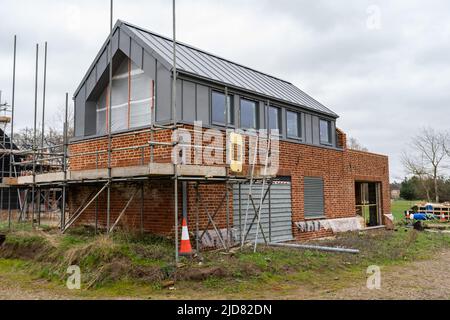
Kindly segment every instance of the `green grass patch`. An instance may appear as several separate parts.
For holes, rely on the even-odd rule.
[[[404,200],[396,200],[391,203],[391,210],[393,214],[396,221],[401,221],[405,219],[405,217],[404,212],[409,209],[420,201],[418,200],[414,201]]]
[[[227,255],[217,252],[207,252],[202,254],[202,258],[183,259],[184,268],[176,268],[173,259],[173,244],[170,240],[157,237],[122,234],[111,236],[85,234],[80,231],[63,235],[56,233],[14,231],[7,234],[6,242],[0,249],[0,274],[10,276],[24,274],[31,274],[33,279],[44,279],[63,290],[67,275],[66,270],[70,265],[79,265],[82,272],[83,291],[78,294],[87,297],[93,297],[97,295],[143,297],[155,295],[165,295],[169,293],[164,283],[170,280],[176,281],[176,287],[182,289],[170,292],[174,296],[190,293],[196,295],[206,289],[210,294],[239,296],[249,291],[260,294],[272,290],[283,291],[296,286],[315,288],[331,287],[336,288],[349,282],[364,278],[367,267],[374,264],[381,266],[397,265],[420,259],[427,259],[440,250],[450,247],[450,236],[438,233],[418,232],[409,228],[398,227],[397,231],[380,230],[367,232],[355,232],[340,234],[332,239],[313,241],[314,244],[360,249],[359,255],[328,253],[324,252],[259,246],[257,254],[253,253],[252,248],[246,248]]]

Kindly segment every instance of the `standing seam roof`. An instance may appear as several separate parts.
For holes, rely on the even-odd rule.
[[[179,71],[209,79],[259,94],[275,98],[275,99],[302,106],[333,117],[338,117],[338,115],[322,104],[295,86],[291,83],[217,56],[183,43],[177,42],[177,68]],[[117,26],[128,29],[129,33],[140,39],[148,48],[149,52],[154,52],[164,59],[171,66],[173,53],[173,40],[146,30],[123,21],[118,21]]]

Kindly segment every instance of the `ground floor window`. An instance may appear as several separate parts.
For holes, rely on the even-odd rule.
[[[325,217],[324,202],[324,181],[322,177],[304,177],[304,214],[306,219],[319,218]]]

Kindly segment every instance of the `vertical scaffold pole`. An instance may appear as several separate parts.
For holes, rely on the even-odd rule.
[[[41,152],[43,152],[44,148],[44,143],[45,123],[45,118],[46,98],[46,92],[47,72],[47,42],[45,42],[44,53],[44,68],[43,89],[43,101],[42,112],[41,141],[40,148],[41,146]]]
[[[38,71],[39,63],[39,44],[36,44],[36,59],[35,82],[35,97],[34,116],[33,139],[33,161],[32,168],[33,174],[32,197],[32,226],[34,227],[35,208],[35,204],[36,198],[35,200],[36,184],[36,167],[37,135],[37,120],[38,98],[38,75],[39,69]]]
[[[62,193],[61,216],[61,231],[62,233],[65,229],[65,218],[66,214],[65,209],[66,209],[67,175],[67,162],[68,140],[68,93],[66,93],[65,98],[65,118],[64,127],[63,150],[63,164],[64,180],[62,189]]]
[[[12,98],[11,121],[10,143],[10,147],[9,176],[11,179],[13,168],[12,166],[15,159],[13,155],[13,144],[14,122],[15,100],[15,91],[16,69],[16,55],[17,41],[17,37],[15,34],[14,38],[14,42],[13,65],[13,75]],[[12,216],[11,207],[11,186],[8,190],[8,228],[11,229],[11,220]]]
[[[109,107],[108,105],[109,110],[108,123],[108,176],[107,199],[107,233],[109,233],[110,227],[111,198],[111,172],[112,156],[111,152],[112,146],[112,111],[112,75],[113,59],[112,54],[113,54],[112,50],[113,32],[113,0],[110,0],[110,28],[109,51]]]
[[[176,97],[177,75],[176,52],[177,47],[176,44],[176,0],[173,0],[172,4],[173,24],[173,70],[172,92],[171,111],[173,123],[173,129],[176,130],[177,123],[176,104]],[[178,224],[179,226],[178,217],[178,180],[177,163],[174,163],[174,203],[175,239],[175,261],[178,265],[179,260],[178,243]]]

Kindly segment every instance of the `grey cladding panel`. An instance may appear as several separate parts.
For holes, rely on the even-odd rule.
[[[210,121],[210,117],[209,112],[210,114],[209,101],[210,97],[209,96],[209,91],[208,87],[201,85],[197,85],[197,120],[202,121],[204,125],[209,125]]]
[[[130,38],[124,31],[120,30],[120,36],[119,40],[120,50],[121,50],[128,56],[130,56]]]
[[[84,131],[85,123],[84,125],[85,113],[86,102],[85,93],[85,86],[83,86],[76,97],[75,98],[75,135],[76,137],[80,137],[84,135]]]
[[[97,65],[97,72],[98,78],[104,73],[108,65],[108,52],[109,51],[105,50],[104,51],[100,57],[98,62]]]
[[[319,117],[313,115],[312,118],[312,130],[313,136],[312,143],[318,145],[320,144],[320,134],[319,121]]]
[[[156,71],[156,62],[155,58],[150,55],[146,52],[144,50],[143,64],[144,62],[143,70],[144,70],[146,74],[150,75],[153,79],[155,79]],[[158,68],[163,68],[168,72],[161,64],[158,64]]]
[[[183,120],[186,121],[192,122],[196,120],[196,91],[195,84],[191,82],[187,81],[183,81]]]
[[[86,103],[85,112],[85,122],[84,135],[87,136],[96,134],[96,118],[97,114],[96,109],[96,103],[91,101],[87,101]]]
[[[94,88],[97,82],[96,75],[96,68],[94,68],[88,78],[86,84],[86,92],[88,98]]]
[[[166,121],[171,119],[171,77],[169,72],[162,64],[158,63],[157,72],[157,82],[158,80],[157,89],[157,96],[156,117],[156,121]]]
[[[259,118],[259,128],[262,129],[266,128],[266,116],[265,118],[266,111],[265,109],[266,107],[264,102],[260,101],[258,106],[259,106],[258,112]]]
[[[324,183],[323,178],[315,177],[304,177],[304,210],[306,218],[317,217],[322,217],[325,215],[324,208]]]
[[[312,143],[312,116],[309,114],[305,114],[305,142],[308,143]]]
[[[142,51],[143,51],[142,47],[137,44],[135,40],[132,39],[131,42],[131,54],[130,56],[132,61],[141,69],[143,69],[142,66],[143,57],[142,56]],[[154,67],[153,67],[150,71],[149,75],[153,78],[154,78]],[[154,66],[154,62],[153,65]]]
[[[112,51],[113,53],[117,51],[119,47],[119,29],[117,30],[116,31],[113,36],[112,47]]]
[[[182,80],[178,79],[177,78],[177,83],[176,94],[177,98],[176,103],[176,108],[177,120],[182,120],[182,114],[183,104],[182,95],[183,95],[182,91],[183,89],[182,84]]]

